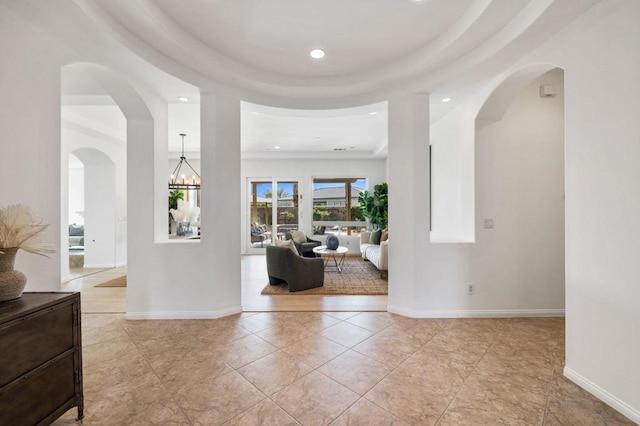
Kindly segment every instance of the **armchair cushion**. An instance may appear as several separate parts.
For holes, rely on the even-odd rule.
[[[297,255],[299,255],[299,253],[294,243],[294,240],[275,240],[275,245],[279,247],[286,247],[290,249],[291,251]]]
[[[267,268],[270,285],[278,284],[284,282],[288,284],[289,291],[293,292],[322,286],[324,282],[324,261],[320,258],[304,258],[293,253],[288,247],[267,246],[266,253]]]
[[[307,242],[298,243],[293,239],[292,232],[288,232],[284,234],[286,240],[293,240],[296,248],[300,256],[307,257],[319,257],[313,252],[313,248],[322,245],[321,241],[311,239],[305,236]]]

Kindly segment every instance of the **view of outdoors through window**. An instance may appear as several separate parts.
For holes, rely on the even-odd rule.
[[[287,232],[299,229],[299,183],[295,181],[251,181],[249,193],[250,198],[251,218],[250,241],[251,247],[260,248],[272,243],[276,239],[284,239]]]
[[[366,224],[358,200],[359,193],[366,188],[366,178],[326,178],[324,179],[314,179],[313,186],[313,231],[315,235],[330,234],[351,234],[358,233],[365,228]]]
[[[250,224],[250,247],[259,249],[271,244],[277,239],[285,239],[287,232],[300,229],[299,191],[300,185],[298,181],[249,180]],[[366,187],[366,178],[323,178],[313,180],[313,235],[334,234],[357,234],[366,228],[366,223],[359,205],[358,196]]]

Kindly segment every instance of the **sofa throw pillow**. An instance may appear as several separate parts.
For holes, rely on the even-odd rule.
[[[276,239],[275,241],[275,245],[279,247],[289,247],[296,255],[300,255],[299,254],[296,248],[293,240],[282,240]]]
[[[381,235],[380,242],[383,242],[388,240],[388,230],[384,230]]]
[[[299,244],[301,244],[307,242],[307,239],[304,233],[304,232],[297,230],[294,230],[290,231],[293,241]]]
[[[376,231],[372,231],[370,237],[369,242],[370,244],[379,245],[380,243],[382,231],[380,230],[374,230]]]

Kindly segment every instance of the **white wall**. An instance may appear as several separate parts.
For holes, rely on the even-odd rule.
[[[638,186],[640,175],[640,51],[637,44],[640,39],[640,2],[630,0],[626,5],[588,29],[578,33],[553,51],[553,58],[565,68],[566,84],[566,259],[566,375],[624,413],[640,424],[640,341],[637,330],[640,325],[640,193]]]
[[[464,105],[460,105],[436,122],[430,126],[431,162],[432,169],[431,174],[431,233],[430,237],[432,242],[447,242],[456,241],[473,242],[475,238],[474,231],[474,145],[473,141],[474,129],[474,116]]]
[[[468,309],[482,309],[489,306],[493,309],[556,309],[560,314],[564,309],[564,121],[563,71],[556,69],[530,83],[515,99],[500,120],[479,130],[476,135],[476,243],[470,246],[469,280],[475,285],[475,295],[468,297]],[[557,93],[556,97],[543,98],[539,97],[539,85],[554,85]],[[484,229],[484,219],[493,220],[493,229]]]
[[[61,230],[60,189],[60,59],[65,51],[39,30],[28,25],[0,5],[0,57],[5,58],[2,62],[0,77],[0,91],[3,95],[0,106],[0,155],[2,159],[0,197],[2,205],[24,203],[49,226],[43,237],[44,242],[52,243],[56,250],[49,259],[20,251],[16,260],[16,269],[23,271],[28,279],[26,291],[60,291],[60,260],[59,241],[62,232],[67,233],[67,229]]]
[[[333,160],[325,159],[314,160],[304,159],[283,159],[279,160],[269,159],[243,159],[241,163],[241,198],[242,226],[241,233],[242,253],[247,253],[248,230],[250,220],[248,206],[248,183],[250,178],[285,180],[291,179],[300,181],[300,191],[303,196],[301,206],[300,227],[308,235],[312,235],[313,189],[313,178],[342,177],[366,177],[369,188],[373,188],[374,185],[386,181],[385,160],[345,160],[337,159]],[[357,247],[349,247],[352,252],[356,252]],[[350,240],[350,246],[354,245]]]
[[[71,164],[72,158],[76,158],[73,162],[74,166],[69,165],[68,174],[68,224],[73,224],[84,225],[84,167],[81,162],[77,157],[73,156],[68,158]]]
[[[85,194],[84,198],[85,202],[84,253],[84,267],[91,268],[115,267],[116,261],[116,185],[115,174],[116,168],[114,162],[102,152],[92,148],[81,148],[73,151],[76,155],[85,165]]]

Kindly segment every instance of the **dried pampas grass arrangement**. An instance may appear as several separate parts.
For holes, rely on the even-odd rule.
[[[43,232],[47,229],[48,225],[33,217],[28,206],[21,204],[15,204],[0,208],[0,254],[3,254],[2,250],[13,248],[21,249],[31,253],[48,257],[46,253],[54,253],[52,245],[41,242],[40,238]]]

